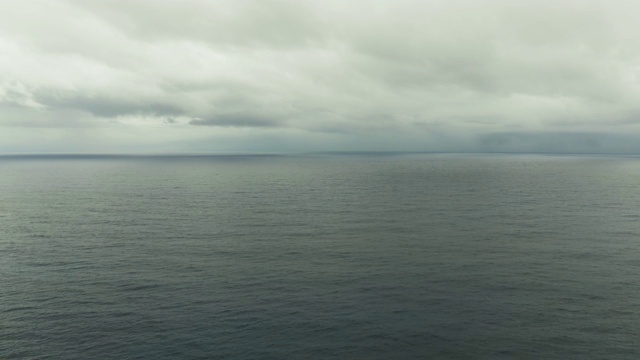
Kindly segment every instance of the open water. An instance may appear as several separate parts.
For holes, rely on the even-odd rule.
[[[0,156],[0,359],[596,359],[640,359],[640,157],[594,156],[354,154],[291,156]]]

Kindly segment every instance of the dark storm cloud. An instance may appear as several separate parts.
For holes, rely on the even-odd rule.
[[[493,133],[480,136],[478,150],[480,151],[499,152],[522,152],[555,153],[624,153],[633,152],[637,145],[637,138],[632,135],[627,135],[612,133],[545,132],[519,133],[514,132],[512,133]]]
[[[190,121],[190,125],[201,126],[209,126],[232,127],[278,127],[283,124],[279,121],[249,114],[228,114],[226,115],[221,115],[212,117],[205,119],[195,119]]]

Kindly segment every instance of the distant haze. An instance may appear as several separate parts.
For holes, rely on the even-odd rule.
[[[323,1],[299,0],[211,1],[91,0],[45,1],[0,1],[0,152],[93,152],[350,151],[403,151],[640,153],[640,1],[503,0],[373,0]]]

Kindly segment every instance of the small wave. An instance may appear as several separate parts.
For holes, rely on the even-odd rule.
[[[159,284],[126,284],[124,285],[120,285],[119,288],[124,291],[139,291],[157,288],[161,287],[160,286]]]
[[[3,313],[10,313],[20,311],[30,311],[35,309],[35,307],[29,306],[17,306],[19,307],[14,307],[4,310]]]

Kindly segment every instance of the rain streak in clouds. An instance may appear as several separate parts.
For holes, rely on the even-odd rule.
[[[0,152],[134,152],[396,150],[425,151],[640,152],[640,6],[636,1],[458,0],[290,1],[268,0],[253,1],[63,0],[57,1],[0,1]]]

